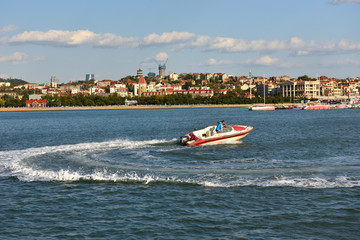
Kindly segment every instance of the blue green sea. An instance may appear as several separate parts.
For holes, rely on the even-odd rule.
[[[0,112],[0,239],[360,239],[360,109],[347,109],[316,111],[291,110],[254,112],[239,108],[224,108],[200,109],[172,109],[30,112]],[[239,143],[195,147],[181,146],[178,138],[196,128],[201,128],[222,120],[228,123],[254,126],[254,130]]]

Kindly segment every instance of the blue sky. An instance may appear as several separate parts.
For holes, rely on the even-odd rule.
[[[157,72],[158,63],[163,63],[167,60],[167,73],[218,72],[234,75],[248,75],[250,68],[256,76],[274,76],[287,75],[294,78],[306,74],[315,78],[316,74],[339,78],[360,77],[360,0],[183,0],[179,1],[163,0],[51,0],[0,0],[1,11],[0,18],[0,76],[5,78],[14,77],[37,83],[49,82],[51,75],[56,75],[61,82],[66,82],[84,79],[86,73],[94,73],[98,80],[108,79],[117,80],[129,75],[136,75],[136,70],[141,68],[146,75],[149,71]]]

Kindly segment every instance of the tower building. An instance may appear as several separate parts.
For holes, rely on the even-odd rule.
[[[158,67],[159,71],[159,75],[162,77],[165,77],[166,73],[166,65],[164,64],[159,64],[159,69]]]
[[[137,72],[137,77],[139,78],[143,77],[143,70],[142,69],[138,69]]]
[[[54,75],[52,76],[51,77],[51,82],[50,80],[51,84],[51,87],[57,87],[59,81],[57,77]]]
[[[95,80],[95,78],[94,74],[86,74],[86,76],[85,81],[94,80]]]

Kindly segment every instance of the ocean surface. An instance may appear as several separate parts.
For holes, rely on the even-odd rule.
[[[97,111],[21,112],[0,112],[0,239],[360,239],[360,109],[348,109],[316,111],[286,110],[263,112],[254,112],[239,108],[206,109],[111,110]],[[178,145],[179,137],[197,128],[201,128],[222,120],[229,124],[240,124],[253,126],[254,130],[240,142],[234,144],[191,147]]]

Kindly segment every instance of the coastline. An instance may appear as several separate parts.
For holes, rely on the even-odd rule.
[[[148,109],[175,109],[198,108],[249,108],[253,104],[218,104],[220,105],[214,104],[200,104],[198,105],[144,105],[128,106],[124,105],[106,106],[70,106],[60,107],[30,108],[26,107],[12,108],[0,108],[0,112],[15,112],[36,111],[68,111],[101,110],[125,110]]]

